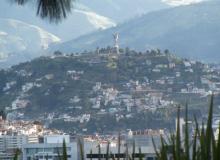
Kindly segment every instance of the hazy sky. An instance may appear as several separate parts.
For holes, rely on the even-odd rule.
[[[193,3],[197,3],[205,0],[162,0],[163,2],[173,6],[186,5],[192,4]]]

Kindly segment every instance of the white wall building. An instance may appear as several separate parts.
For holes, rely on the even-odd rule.
[[[13,136],[7,135],[4,135],[0,136],[0,152],[4,152],[16,150],[17,149],[22,148],[22,146],[28,142],[28,140],[27,136],[21,135]]]
[[[59,155],[62,156],[63,144],[63,140],[65,140],[66,144],[68,159],[70,160],[76,159],[77,155],[76,156],[77,148],[77,143],[70,143],[70,136],[68,135],[45,135],[43,139],[45,140],[41,143],[30,143],[23,145],[22,150],[23,156],[23,160],[29,160],[33,159],[38,160],[55,160],[59,159]]]
[[[47,135],[45,136],[44,137],[44,143],[49,143],[47,144],[56,143],[63,143],[63,141],[64,139],[66,143],[70,143],[70,136],[68,135]]]
[[[55,160],[59,159],[59,155],[62,156],[62,143],[40,143],[36,144],[28,144],[24,145],[22,149],[23,155],[23,160],[33,160],[31,159],[40,160]],[[76,153],[77,145],[76,143],[68,143],[66,144],[68,160],[71,160],[76,159],[74,152],[75,153]]]

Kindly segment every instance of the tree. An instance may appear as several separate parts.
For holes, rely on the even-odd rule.
[[[130,49],[131,48],[127,47],[125,49],[125,54],[128,56],[130,53]]]
[[[15,154],[13,158],[13,160],[18,160],[19,158],[19,156],[21,152],[19,149],[16,149]]]
[[[122,48],[120,48],[119,51],[120,53],[124,53],[124,49]]]
[[[164,51],[165,55],[168,55],[170,53],[168,49],[165,49]]]
[[[50,22],[56,22],[56,23],[65,18],[66,18],[69,13],[71,13],[72,6],[72,2],[76,0],[36,0],[37,14],[39,16],[44,19],[46,19],[45,18],[50,20]],[[24,5],[27,3],[33,3],[33,1],[31,0],[12,0],[12,2],[16,3],[19,5]]]
[[[4,110],[1,110],[0,112],[0,116],[1,116],[3,120],[6,120],[7,115]]]
[[[67,149],[65,139],[63,141],[63,149],[62,147],[63,151],[62,156],[62,160],[67,160],[68,158],[67,153]]]
[[[52,54],[54,54],[54,56],[61,56],[62,54],[62,52],[60,51],[56,51]]]

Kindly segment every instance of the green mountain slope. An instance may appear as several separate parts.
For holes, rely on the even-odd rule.
[[[191,114],[201,114],[200,109],[207,105],[207,96],[214,85],[217,94],[220,80],[220,76],[218,71],[203,63],[175,57],[167,51],[164,53],[159,50],[154,50],[143,53],[132,51],[128,49],[120,50],[123,53],[119,55],[112,54],[108,55],[110,49],[102,49],[98,54],[94,52],[72,55],[64,55],[56,54],[56,56],[39,58],[32,61],[20,64],[9,69],[0,71],[0,107],[8,112],[8,119],[22,119],[29,120],[37,119],[52,127],[63,129],[66,131],[73,131],[80,132],[85,131],[90,133],[95,131],[104,132],[130,128],[134,129],[162,127],[163,125],[168,126],[172,123],[176,112],[176,106],[179,102],[184,104],[186,99],[191,98],[190,107]],[[137,126],[137,121],[142,122]]]

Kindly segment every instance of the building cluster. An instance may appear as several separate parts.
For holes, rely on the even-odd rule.
[[[114,133],[110,135],[100,135],[96,134],[94,135],[80,136],[72,137],[56,130],[50,130],[43,127],[41,123],[37,122],[29,122],[19,121],[9,122],[1,118],[0,123],[0,158],[6,160],[12,160],[17,152],[19,152],[19,159],[22,160],[57,160],[61,156],[63,152],[63,147],[64,141],[66,144],[66,148],[68,160],[74,160],[81,159],[81,148],[83,147],[84,152],[84,156],[88,159],[92,158],[97,160],[97,154],[99,153],[99,149],[98,145],[100,145],[101,153],[105,153],[106,149],[109,143],[109,148],[113,155],[117,155],[118,151],[119,135],[122,154],[128,149],[128,153],[132,153],[135,142],[135,150],[138,151],[140,147],[143,154],[147,160],[155,160],[157,156],[155,150],[153,146],[152,139],[153,137],[155,145],[159,148],[161,145],[161,136],[166,138],[168,134],[168,138],[170,132],[164,129],[149,129],[132,131],[132,130],[125,131],[120,134]],[[185,128],[184,130],[186,122],[181,117],[179,121],[180,127],[180,135],[184,140]],[[218,137],[217,133],[218,133],[219,116],[213,116],[213,128],[216,128],[215,136]],[[191,121],[187,121],[191,138],[193,135],[193,131],[195,130],[194,125]],[[104,157],[107,155],[103,154],[99,154]],[[90,153],[91,149],[93,154]]]
[[[3,135],[1,136],[0,137],[0,158],[3,159],[12,160],[14,157],[17,151],[19,151],[19,159],[22,160],[33,160],[31,159],[40,160],[55,160],[59,158],[59,156],[62,156],[63,150],[63,141],[65,141],[66,145],[67,155],[68,159],[71,160],[76,159],[77,155],[76,148],[77,150],[77,145],[75,142],[71,142],[70,140],[70,136],[68,135],[48,135],[38,136],[34,141],[30,140],[28,135]]]
[[[107,135],[101,136],[97,135],[91,136],[87,136],[74,138],[69,135],[63,134],[62,132],[49,130],[44,128],[41,123],[37,122],[27,122],[21,121],[9,122],[5,120],[1,119],[0,124],[0,159],[8,160],[12,160],[15,156],[16,153],[19,153],[18,160],[56,160],[63,155],[63,146],[65,141],[68,160],[76,160],[81,158],[81,146],[84,150],[84,155],[88,160],[90,156],[95,156],[90,154],[90,150],[92,149],[94,153],[98,154],[97,145],[100,144],[101,150],[104,152],[108,143],[111,143],[110,148],[112,152],[116,154],[117,152],[118,139],[117,135]],[[143,147],[143,152],[146,152],[145,156],[148,157],[155,158],[156,154],[154,153],[152,148],[149,148],[149,144],[148,145],[142,143],[150,140],[145,138],[147,137],[150,138],[150,136],[158,137],[165,133],[161,130],[147,130],[143,131],[130,131],[126,134],[122,134],[121,145],[122,150],[125,149],[125,144],[128,144],[130,150],[133,146],[129,144],[131,140],[131,138],[136,140],[138,147]],[[146,145],[148,148],[144,148],[144,145]],[[151,152],[148,150],[151,149]]]
[[[44,128],[42,124],[40,122],[34,121],[36,122],[18,121],[8,121],[1,118],[0,121],[0,159],[6,159],[10,160],[14,158],[16,152],[19,151],[20,160],[21,159],[25,160],[36,159],[45,159],[45,156],[48,156],[48,159],[55,159],[52,157],[57,157],[59,152],[62,150],[62,145],[64,139],[67,144],[68,152],[69,157],[73,156],[73,147],[75,146],[70,143],[70,136],[66,135],[63,135],[63,133],[57,130],[52,130]]]

